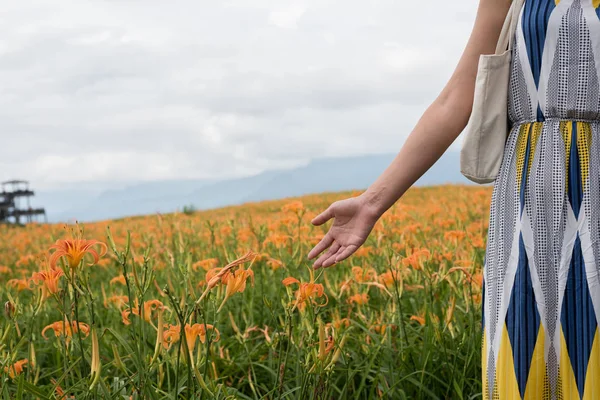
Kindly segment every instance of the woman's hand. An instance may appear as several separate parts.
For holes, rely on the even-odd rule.
[[[308,260],[312,259],[329,247],[329,250],[318,258],[313,265],[314,270],[323,267],[328,267],[336,263],[345,259],[355,252],[366,240],[379,217],[379,215],[367,201],[363,195],[334,202],[324,211],[315,217],[311,222],[314,225],[321,225],[333,217],[334,221],[327,234],[322,239],[308,254]]]
[[[364,193],[357,197],[334,202],[327,209],[312,220],[313,225],[320,225],[334,217],[334,222],[329,231],[324,237],[308,254],[308,260],[312,259],[329,247],[327,252],[319,257],[313,265],[314,268],[327,267],[345,259],[357,250],[365,241],[377,220],[399,198],[434,164],[465,128],[472,110],[475,84],[480,55],[494,53],[503,24],[511,3],[510,0],[480,0],[475,23],[465,49],[449,81],[433,103],[427,109],[407,139],[393,162],[371,186]]]

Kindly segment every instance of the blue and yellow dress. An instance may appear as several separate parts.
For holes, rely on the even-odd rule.
[[[600,399],[600,340],[598,326],[600,319],[600,0],[526,0],[521,11],[514,40],[508,103],[511,126],[499,174],[493,188],[484,266],[482,332],[482,369],[483,399]]]

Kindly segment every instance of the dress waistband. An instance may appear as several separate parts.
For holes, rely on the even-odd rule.
[[[528,123],[532,123],[555,122],[570,122],[574,121],[577,122],[596,123],[600,123],[600,119],[592,119],[572,118],[566,118],[550,117],[543,120],[544,121],[530,120],[525,120],[515,121],[511,124],[515,126],[520,125]]]

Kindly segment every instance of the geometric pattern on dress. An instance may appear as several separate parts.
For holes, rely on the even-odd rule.
[[[600,341],[598,327],[600,319],[600,18],[600,0],[526,0],[520,14],[514,40],[508,99],[508,111],[512,126],[507,138],[502,162],[492,193],[487,243],[483,269],[482,340],[482,379],[484,399],[600,399]]]

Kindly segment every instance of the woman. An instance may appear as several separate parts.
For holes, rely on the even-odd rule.
[[[521,10],[513,43],[513,52],[508,100],[511,125],[501,166],[492,193],[484,268],[482,324],[482,381],[483,399],[600,399],[600,344],[597,330],[600,308],[600,88],[600,0],[526,0]],[[311,260],[328,248],[314,263],[314,268],[327,267],[347,258],[363,244],[378,219],[440,156],[464,128],[471,112],[477,62],[480,54],[492,53],[510,4],[509,0],[481,0],[473,30],[459,63],[445,88],[421,118],[394,161],[374,183],[360,196],[335,202],[313,219],[312,224],[320,225],[334,217],[333,226],[307,256]]]

